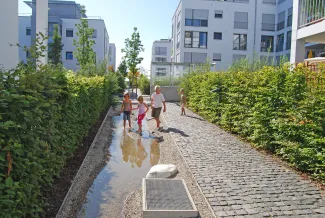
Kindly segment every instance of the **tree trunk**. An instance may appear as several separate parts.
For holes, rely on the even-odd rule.
[[[136,77],[136,97],[138,97],[137,92],[138,88],[137,81],[138,79]]]

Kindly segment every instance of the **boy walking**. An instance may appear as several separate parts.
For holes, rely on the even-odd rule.
[[[166,112],[166,107],[165,100],[163,95],[160,91],[160,86],[156,85],[158,86],[155,86],[155,91],[152,95],[151,97],[151,101],[152,117],[156,120],[157,126],[157,128],[160,132],[162,129],[160,126],[160,119],[159,119],[162,108],[163,105],[164,107],[163,112]]]

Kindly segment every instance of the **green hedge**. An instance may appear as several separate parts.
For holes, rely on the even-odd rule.
[[[38,71],[32,70],[27,67],[18,68],[15,72],[0,72],[0,78],[4,78],[0,85],[0,203],[0,217],[39,217],[43,210],[45,200],[42,196],[43,191],[48,189],[63,167],[67,158],[71,157],[101,113],[113,101],[112,96],[117,91],[117,78],[113,75],[86,77],[76,76],[72,73],[61,69],[46,66]]]
[[[325,181],[325,87],[324,73],[312,73],[300,67],[291,72],[285,67],[266,67],[257,72],[233,72],[211,73],[191,73],[183,78],[181,86],[188,93],[189,107],[209,120],[232,132],[243,136],[258,147],[269,150],[279,155],[293,166],[302,171],[310,174],[315,178]],[[209,92],[214,89],[218,92]]]

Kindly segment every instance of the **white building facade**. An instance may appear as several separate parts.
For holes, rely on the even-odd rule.
[[[61,34],[63,46],[62,55],[62,61],[65,68],[73,70],[78,70],[79,66],[76,59],[73,54],[75,47],[72,42],[79,39],[76,34],[78,30],[76,24],[80,24],[80,19],[88,19],[89,27],[95,29],[92,38],[95,42],[93,46],[96,56],[96,61],[99,62],[108,59],[109,51],[109,37],[104,20],[97,18],[89,18],[81,13],[81,6],[73,1],[59,1],[49,0],[48,5],[49,10],[48,17],[48,37],[49,35],[48,43],[51,43],[54,29],[54,25],[58,25],[60,34]],[[30,47],[36,38],[36,11],[35,2],[31,1],[24,2],[31,7],[33,12],[31,16],[19,16],[19,45]],[[25,62],[30,54],[21,48],[19,51],[19,57],[20,61]]]
[[[157,76],[159,77],[165,76],[169,76],[172,70],[171,59],[172,51],[171,49],[172,43],[170,39],[162,39],[154,42],[152,46],[152,50],[151,71],[151,77],[153,78]]]
[[[114,43],[109,43],[109,65],[113,67],[114,70],[116,70],[116,47]]]
[[[181,0],[172,20],[172,62],[185,64],[189,63],[194,64],[202,63],[208,61],[215,63],[215,70],[226,70],[232,64],[234,60],[247,57],[252,57],[256,54],[269,57],[270,59],[279,61],[281,56],[285,56],[289,59],[290,55],[291,43],[293,0],[237,0],[223,1],[201,0]]]
[[[292,49],[290,62],[293,64],[297,63],[302,62],[310,50],[313,51],[313,57],[318,56],[325,56],[324,50],[325,38],[325,2],[322,0],[295,0],[293,6],[293,28],[292,43],[291,45]]]
[[[0,8],[0,27],[1,31],[0,38],[0,69],[4,68],[7,70],[15,68],[17,66],[19,59],[18,48],[16,45],[18,42],[19,37],[18,34],[18,0],[2,0]],[[9,45],[13,44],[14,46]]]

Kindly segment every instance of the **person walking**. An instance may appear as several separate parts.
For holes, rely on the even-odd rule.
[[[156,86],[155,87],[155,91],[152,95],[151,98],[151,102],[152,116],[156,121],[158,131],[162,131],[162,129],[160,126],[160,119],[159,119],[162,108],[162,106],[164,107],[163,112],[166,112],[166,106],[165,99],[162,93],[161,94],[160,86],[158,85]]]

